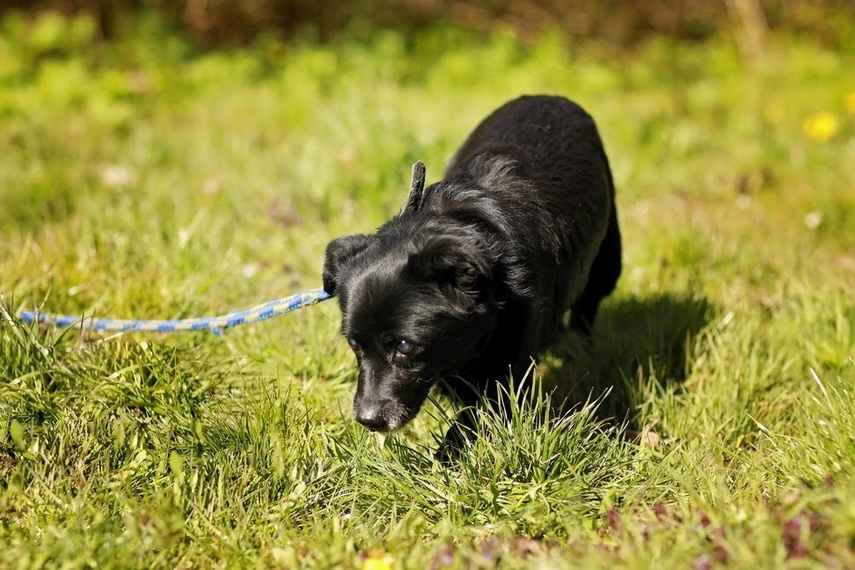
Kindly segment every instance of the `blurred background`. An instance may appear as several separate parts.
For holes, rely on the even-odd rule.
[[[852,27],[843,23],[855,13],[855,0],[639,0],[631,2],[607,0],[362,0],[355,2],[329,0],[5,0],[0,3],[0,16],[11,8],[31,12],[55,10],[69,15],[84,12],[94,16],[100,37],[113,38],[123,33],[139,15],[155,13],[169,26],[209,47],[249,43],[267,33],[282,39],[298,36],[326,41],[342,33],[355,34],[390,28],[414,31],[442,23],[482,30],[497,26],[509,27],[523,37],[535,35],[544,29],[558,27],[574,38],[595,38],[600,41],[627,46],[654,35],[664,35],[678,39],[701,40],[720,33],[737,33],[745,51],[761,49],[767,30],[783,29],[808,34],[825,43],[835,45],[853,41]]]
[[[151,291],[161,291],[164,304],[192,298],[219,308],[249,295],[271,296],[316,283],[320,253],[329,237],[376,226],[398,211],[413,160],[423,159],[433,182],[456,147],[486,113],[523,92],[561,93],[577,101],[596,118],[610,157],[628,232],[656,236],[627,249],[628,266],[651,266],[626,278],[641,291],[660,280],[673,286],[674,275],[659,272],[681,258],[690,265],[722,255],[744,259],[746,276],[762,261],[782,257],[773,243],[752,261],[736,239],[721,238],[721,227],[734,228],[734,211],[741,213],[747,240],[766,246],[766,229],[754,216],[775,217],[769,224],[805,230],[805,252],[826,246],[847,267],[855,267],[855,159],[855,0],[358,0],[0,0],[0,231],[9,232],[1,257],[17,258],[30,236],[57,230],[56,255],[69,260],[69,273],[17,261],[20,294],[46,294],[58,274],[70,282],[93,272],[104,255],[122,270],[162,258],[164,267],[149,279],[211,277],[187,296],[137,277],[138,298],[124,290],[120,300],[130,311],[147,304],[163,314]],[[124,260],[116,243],[81,262],[64,242],[87,243],[78,230],[103,245],[103,235],[134,236]],[[94,307],[103,288],[76,293],[56,302],[73,310]],[[194,230],[212,243],[192,252]],[[227,275],[235,275],[234,287],[220,287]],[[674,256],[661,242],[673,238]],[[699,246],[698,235],[708,235],[711,243]]]

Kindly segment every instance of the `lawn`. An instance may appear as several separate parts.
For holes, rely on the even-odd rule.
[[[145,17],[123,40],[108,45],[94,40],[92,20],[47,16],[33,22],[10,16],[0,23],[0,552],[7,567],[231,567],[460,568],[467,567],[704,568],[853,567],[855,563],[855,108],[855,48],[832,50],[795,35],[774,35],[763,57],[747,62],[727,37],[692,45],[659,40],[624,51],[597,44],[567,45],[558,32],[527,40],[499,30],[485,37],[442,27],[411,37],[392,32],[348,36],[327,45],[267,38],[240,50],[201,52]],[[454,149],[481,118],[508,98],[535,92],[563,93],[586,107],[598,122],[614,170],[625,249],[623,277],[601,312],[590,347],[570,336],[551,349],[526,381],[546,386],[534,401],[520,403],[510,423],[485,414],[481,437],[456,465],[442,466],[432,456],[454,407],[439,396],[400,434],[371,435],[351,418],[356,362],[338,331],[339,310],[335,301],[218,334],[95,334],[20,323],[19,310],[137,318],[171,318],[220,314],[319,286],[324,245],[339,234],[370,231],[401,209],[414,160],[426,162],[428,182],[437,180]]]

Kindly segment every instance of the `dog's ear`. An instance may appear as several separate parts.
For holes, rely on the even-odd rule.
[[[420,276],[439,285],[441,290],[447,294],[462,294],[474,301],[478,301],[487,285],[492,279],[492,265],[486,247],[476,240],[451,236],[433,236],[417,246],[417,251],[410,256],[409,265]]]
[[[400,214],[402,215],[407,212],[416,212],[420,209],[424,194],[424,188],[426,172],[425,166],[423,162],[419,160],[412,167],[412,174],[411,183],[408,196],[407,201]]]
[[[360,234],[356,234],[335,239],[329,243],[326,249],[323,271],[323,289],[331,295],[335,295],[342,269],[348,265],[354,258],[365,250],[372,241],[372,236]]]

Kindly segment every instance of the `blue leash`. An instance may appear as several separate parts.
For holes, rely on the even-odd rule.
[[[26,323],[51,323],[61,327],[75,326],[81,329],[112,332],[145,332],[162,333],[207,330],[219,335],[226,328],[253,323],[286,313],[327,300],[332,297],[322,289],[314,289],[283,298],[267,302],[242,311],[232,312],[221,316],[170,320],[137,320],[99,319],[69,315],[53,315],[30,311],[19,312],[19,318]]]

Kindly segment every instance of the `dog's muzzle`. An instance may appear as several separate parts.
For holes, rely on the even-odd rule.
[[[382,401],[367,401],[363,400],[355,404],[354,409],[356,420],[365,427],[372,431],[388,431],[389,427],[388,422],[383,412]]]

